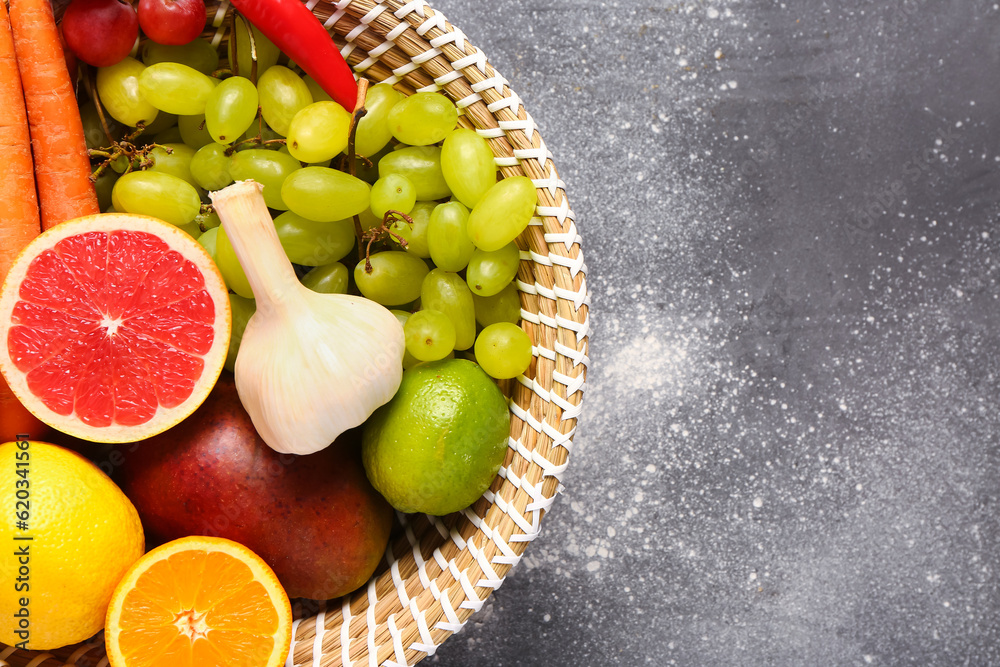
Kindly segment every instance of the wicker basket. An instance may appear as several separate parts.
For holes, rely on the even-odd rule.
[[[517,95],[462,33],[422,0],[308,0],[307,5],[325,23],[355,71],[372,81],[388,81],[404,92],[443,90],[464,112],[460,122],[488,139],[504,176],[525,175],[533,179],[538,191],[537,217],[519,239],[521,262],[517,277],[524,327],[534,342],[534,360],[526,375],[502,384],[512,415],[509,449],[502,469],[488,492],[468,510],[445,517],[398,515],[400,524],[377,572],[365,587],[342,599],[323,603],[295,600],[294,639],[287,666],[412,665],[430,654],[467,621],[519,560],[528,543],[538,534],[540,521],[559,490],[580,409],[588,357],[589,304],[580,238],[552,157]],[[82,645],[48,653],[31,653],[0,647],[0,665],[55,667],[59,665],[106,666],[101,635]],[[225,37],[229,5],[208,0],[210,21],[207,33],[218,45]]]

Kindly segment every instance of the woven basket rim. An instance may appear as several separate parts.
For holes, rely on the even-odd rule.
[[[330,603],[296,600],[296,619],[287,667],[363,664],[411,665],[434,653],[438,646],[462,626],[500,584],[539,530],[540,521],[562,488],[560,478],[566,468],[582,400],[589,357],[589,299],[580,236],[551,154],[518,96],[481,51],[424,0],[305,0],[305,4],[324,22],[355,71],[374,82],[387,81],[405,93],[438,89],[451,97],[463,112],[460,122],[488,139],[503,177],[525,175],[533,179],[538,193],[536,217],[517,241],[522,256],[516,280],[521,302],[522,325],[533,341],[533,362],[527,373],[515,380],[500,383],[512,411],[509,447],[501,472],[485,495],[467,510],[445,517],[397,515],[401,527],[372,579],[355,593]],[[0,645],[0,665],[105,665],[101,634],[87,642],[49,653],[22,651]],[[228,25],[229,0],[206,0],[209,22],[205,35],[218,46]],[[64,0],[54,0],[58,12]]]

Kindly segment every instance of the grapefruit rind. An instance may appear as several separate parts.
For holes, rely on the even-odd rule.
[[[231,315],[227,288],[215,263],[207,252],[197,241],[175,226],[153,217],[120,213],[107,213],[81,217],[64,222],[42,233],[26,246],[15,260],[0,290],[0,372],[19,401],[39,420],[60,431],[80,439],[105,443],[124,443],[142,440],[162,432],[177,424],[196,410],[207,397],[222,371],[228,351],[231,328]],[[18,369],[11,359],[7,336],[15,306],[21,301],[19,289],[34,259],[63,240],[86,232],[112,232],[117,230],[143,232],[156,236],[201,270],[205,289],[212,298],[215,310],[214,333],[210,348],[200,357],[205,364],[189,395],[177,405],[169,408],[159,404],[151,418],[142,423],[129,425],[116,423],[106,426],[92,426],[81,420],[75,410],[68,415],[58,413],[43,403],[29,387],[26,374]]]
[[[243,563],[251,570],[254,580],[266,590],[278,616],[278,627],[273,636],[274,648],[266,663],[259,667],[280,667],[285,664],[291,645],[293,619],[290,601],[273,571],[261,558],[248,548],[234,541],[218,537],[190,536],[174,540],[151,550],[138,560],[125,574],[114,591],[108,609],[105,625],[105,645],[110,667],[132,667],[118,642],[124,629],[121,624],[123,613],[127,611],[124,604],[126,597],[135,587],[138,580],[154,565],[180,553],[198,551],[224,553]]]

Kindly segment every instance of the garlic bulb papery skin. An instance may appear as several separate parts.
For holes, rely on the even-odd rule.
[[[261,192],[263,186],[253,181],[241,181],[210,195],[227,236],[245,272],[256,299],[256,311],[246,326],[235,366],[235,382],[240,399],[260,436],[273,449],[281,453],[310,454],[329,446],[342,432],[362,424],[376,409],[391,399],[401,383],[404,339],[402,326],[389,310],[373,301],[350,295],[316,293],[301,284],[283,250]]]

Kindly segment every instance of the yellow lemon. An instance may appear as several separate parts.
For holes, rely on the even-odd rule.
[[[125,571],[144,554],[144,538],[140,520],[134,506],[115,484],[89,460],[72,451],[44,442],[22,441],[0,444],[0,581],[4,582],[0,597],[0,633],[0,642],[32,650],[48,650],[83,641],[101,630],[112,594]]]

